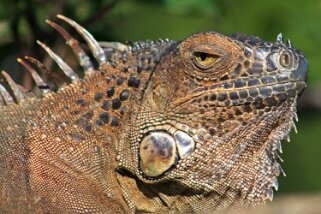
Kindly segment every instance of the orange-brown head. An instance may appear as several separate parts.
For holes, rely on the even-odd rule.
[[[280,35],[275,43],[266,42],[254,36],[238,35],[226,36],[212,32],[195,34],[182,41],[169,45],[156,65],[144,91],[143,97],[139,109],[132,116],[131,128],[124,136],[121,148],[127,147],[130,155],[121,155],[120,162],[120,168],[128,170],[146,184],[175,182],[182,185],[187,190],[198,190],[210,193],[215,192],[223,196],[226,191],[237,192],[244,200],[258,203],[272,197],[271,186],[277,188],[277,176],[283,172],[278,162],[278,151],[280,147],[280,140],[284,139],[294,125],[293,118],[296,118],[296,100],[306,86],[308,68],[306,59],[301,52],[293,48],[290,42],[284,44]]]

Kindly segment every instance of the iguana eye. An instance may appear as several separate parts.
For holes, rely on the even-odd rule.
[[[280,65],[286,68],[290,67],[292,63],[292,57],[289,53],[285,52],[281,54],[279,60]]]
[[[204,52],[195,52],[194,55],[193,59],[192,59],[194,64],[198,67],[202,69],[207,69],[213,65],[214,63],[218,58],[218,56]]]

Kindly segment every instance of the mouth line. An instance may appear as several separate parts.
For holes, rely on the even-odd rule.
[[[288,81],[284,82],[275,83],[260,85],[256,85],[248,87],[232,88],[228,88],[220,87],[214,89],[206,88],[200,88],[196,89],[190,93],[194,93],[193,98],[197,98],[209,92],[214,92],[218,93],[227,92],[235,92],[243,90],[249,90],[255,88],[269,87],[279,85],[284,85],[294,83],[299,84],[303,84],[305,88],[306,86],[307,85],[305,81]]]
[[[298,91],[296,86],[295,88],[296,92],[296,96],[292,98],[296,97],[300,94],[302,94],[302,92],[305,88],[307,84],[306,83],[305,81],[285,81],[283,82],[275,83],[260,85],[250,86],[252,87],[233,88],[227,89],[222,87],[220,88],[210,89],[210,86],[206,88],[198,88],[193,91],[187,96],[182,97],[180,100],[176,101],[174,109],[191,101],[199,98],[205,95],[210,93],[237,92],[244,90],[249,90],[255,88],[272,87],[278,85],[284,85],[294,83],[298,86],[300,84],[302,84],[302,87],[300,91]],[[234,106],[239,106],[246,105],[245,103],[241,103],[243,104],[233,105]],[[222,105],[216,105],[216,107],[226,107],[228,106]]]
[[[283,81],[285,82],[274,83],[262,85],[257,85],[249,87],[238,88],[226,89],[222,88],[210,89],[206,89],[202,91],[201,92],[199,88],[196,95],[195,93],[192,99],[192,100],[197,99],[210,93],[215,93],[217,94],[227,92],[225,93],[234,92],[239,92],[244,90],[248,91],[252,89],[259,89],[265,87],[271,87],[280,85],[295,84],[295,87],[293,87],[296,91],[296,92],[295,96],[288,97],[289,101],[297,98],[304,90],[306,86],[307,85],[305,81]],[[250,105],[254,102],[244,101],[244,103],[233,104],[230,106],[237,106]],[[215,105],[215,107],[227,107],[229,106],[223,105]],[[264,98],[273,97],[273,93],[272,95],[266,96]],[[301,86],[301,87],[298,86],[302,85]],[[285,90],[284,93],[286,93]],[[210,102],[212,101],[207,101]]]

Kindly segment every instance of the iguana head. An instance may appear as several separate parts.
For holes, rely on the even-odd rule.
[[[85,77],[81,78],[58,56],[43,43],[38,42],[58,64],[64,72],[74,83],[55,93],[49,92],[46,84],[29,65],[20,59],[18,61],[31,72],[36,83],[43,93],[42,107],[46,110],[38,125],[47,128],[48,120],[58,133],[66,128],[67,124],[72,124],[65,145],[84,143],[90,148],[95,147],[88,154],[92,155],[88,169],[83,167],[81,160],[87,161],[85,153],[61,153],[57,155],[64,167],[71,166],[85,174],[90,171],[94,176],[98,175],[93,184],[99,186],[104,195],[105,186],[98,183],[108,177],[107,188],[109,196],[119,195],[132,212],[165,212],[169,211],[184,213],[195,211],[201,213],[210,210],[221,210],[236,206],[255,205],[273,197],[272,187],[278,189],[277,176],[283,172],[278,162],[282,139],[287,138],[296,118],[296,100],[306,86],[308,68],[306,59],[301,52],[293,48],[289,41],[285,45],[280,34],[275,43],[266,42],[254,36],[238,35],[227,36],[212,32],[195,34],[179,42],[165,40],[134,43],[130,45],[115,43],[100,44],[84,29],[73,21],[63,16],[57,16],[75,28],[84,39],[99,67],[95,66],[76,40],[57,24],[47,21],[67,40],[85,73]],[[26,95],[5,72],[4,74],[19,103],[27,102]],[[7,91],[0,84],[0,103],[13,104],[13,100]],[[61,107],[62,114],[57,113],[59,119],[46,109],[52,105]],[[49,137],[55,139],[57,146],[62,140],[59,135],[55,137],[52,133],[47,137],[44,133],[40,138],[47,142]],[[44,70],[43,65],[39,62],[28,57],[29,61]],[[36,144],[31,153],[35,153],[43,144]],[[37,124],[29,120],[29,125],[36,126]],[[66,99],[57,105],[56,100]],[[88,192],[92,193],[92,188],[88,188]]]
[[[283,43],[282,35],[278,35],[276,43],[266,42],[254,36],[239,35],[226,36],[212,32],[195,34],[181,41],[167,46],[165,50],[159,50],[162,54],[154,69],[143,95],[139,110],[132,118],[132,127],[126,135],[126,144],[129,148],[130,155],[121,157],[120,165],[131,172],[139,180],[148,185],[154,186],[157,191],[164,192],[156,185],[175,183],[177,188],[181,188],[188,192],[199,191],[203,194],[217,194],[223,196],[230,192],[252,204],[259,203],[273,197],[272,187],[278,188],[277,176],[283,172],[278,162],[279,157],[278,152],[281,148],[280,140],[288,137],[289,132],[294,125],[293,118],[296,118],[296,100],[306,86],[308,68],[306,59],[301,52],[293,48],[291,42]]]

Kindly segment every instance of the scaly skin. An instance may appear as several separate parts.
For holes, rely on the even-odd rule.
[[[0,206],[1,213],[139,213],[144,212],[167,213],[212,213],[234,208],[253,206],[264,203],[268,199],[272,199],[273,193],[272,187],[278,189],[277,178],[283,171],[278,163],[280,146],[280,140],[284,139],[294,125],[293,118],[296,118],[296,99],[305,87],[307,79],[307,62],[303,55],[290,44],[284,44],[280,35],[276,43],[265,42],[257,37],[241,35],[226,36],[212,32],[195,34],[179,42],[169,41],[138,42],[128,46],[116,43],[108,43],[101,46],[93,39],[80,32],[87,42],[100,67],[94,69],[76,40],[59,26],[48,22],[67,39],[85,71],[85,77],[79,78],[62,62],[58,63],[64,72],[72,79],[73,83],[55,92],[48,92],[45,83],[38,79],[37,85],[43,90],[43,97],[37,97],[25,93],[4,73],[16,96],[17,103],[12,102],[5,89],[0,88],[3,103],[0,107],[0,181],[1,185]],[[59,16],[79,31],[81,27],[64,17]],[[18,60],[34,75],[34,71],[24,61]],[[49,48],[40,43],[53,58]],[[29,58],[32,63],[42,66],[39,62]]]

